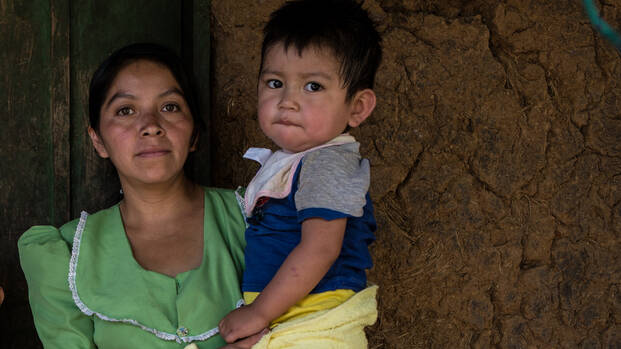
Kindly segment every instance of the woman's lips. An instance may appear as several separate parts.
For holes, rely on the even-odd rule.
[[[138,153],[137,155],[138,157],[147,158],[157,157],[165,155],[171,152],[167,150],[146,150],[148,151],[143,151]]]

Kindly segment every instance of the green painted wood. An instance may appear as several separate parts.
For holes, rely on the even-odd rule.
[[[70,8],[68,0],[52,0],[50,4],[50,37],[51,43],[50,52],[51,74],[50,100],[51,122],[53,177],[49,179],[52,184],[52,195],[50,209],[51,223],[58,226],[69,220],[70,216],[70,105],[70,36],[69,28]]]
[[[5,107],[0,114],[0,210],[0,285],[5,288],[6,298],[0,310],[0,348],[40,348],[27,301],[27,287],[19,265],[16,244],[20,235],[32,225],[47,224],[58,226],[79,215],[80,210],[93,212],[118,200],[118,180],[115,170],[108,162],[97,157],[86,134],[88,119],[87,95],[90,76],[102,60],[115,49],[132,42],[152,41],[164,44],[180,52],[196,77],[203,119],[208,120],[209,94],[209,2],[185,0],[111,0],[70,1],[66,0],[4,0],[0,6],[0,100]],[[208,137],[203,135],[203,148],[195,156],[189,171],[201,184],[208,184],[209,156]]]
[[[78,217],[81,210],[93,212],[110,205],[119,199],[119,186],[116,172],[110,163],[99,158],[92,147],[86,131],[88,126],[88,85],[92,74],[102,60],[116,49],[130,43],[142,41],[152,41],[166,45],[180,52],[182,31],[181,25],[182,1],[160,0],[143,0],[121,1],[97,0],[93,1],[75,1],[71,2],[71,138],[71,217]]]
[[[201,116],[206,125],[206,132],[203,133],[199,141],[199,148],[195,153],[190,156],[186,169],[188,176],[197,182],[203,185],[210,185],[210,158],[211,154],[209,144],[209,126],[210,95],[209,91],[210,83],[210,29],[209,25],[210,11],[210,1],[184,1],[184,29],[182,53],[186,61],[186,65],[192,69],[192,73],[195,78]]]
[[[59,168],[69,158],[63,153],[69,149],[62,135],[68,133],[67,121],[68,89],[56,80],[65,73],[68,61],[68,43],[67,26],[69,13],[66,1],[17,1],[7,0],[0,7],[0,101],[4,107],[0,114],[0,204],[0,284],[5,289],[6,299],[0,310],[0,348],[39,348],[40,344],[35,334],[27,298],[27,287],[19,266],[16,244],[19,236],[33,224],[50,224],[65,218],[68,206],[67,183],[62,180],[63,172]],[[56,175],[60,175],[60,180],[56,181]]]

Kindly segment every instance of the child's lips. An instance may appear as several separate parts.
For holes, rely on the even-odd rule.
[[[280,120],[275,123],[275,124],[279,125],[290,126],[295,126],[295,124],[287,120]]]

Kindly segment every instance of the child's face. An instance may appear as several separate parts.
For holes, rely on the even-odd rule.
[[[292,152],[300,152],[322,144],[341,134],[350,122],[353,104],[346,102],[347,90],[342,85],[342,80],[338,73],[339,65],[331,53],[312,47],[305,49],[300,56],[294,46],[285,51],[283,43],[277,43],[266,51],[258,86],[258,118],[262,131],[282,149]]]

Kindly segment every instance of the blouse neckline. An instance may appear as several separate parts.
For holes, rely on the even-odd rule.
[[[203,215],[203,241],[201,262],[198,266],[179,273],[174,276],[170,276],[163,273],[145,268],[137,261],[133,253],[133,251],[123,223],[122,215],[120,209],[119,203],[111,207],[115,212],[114,214],[118,216],[118,220],[120,223],[119,231],[121,232],[121,236],[119,236],[119,240],[124,250],[122,254],[126,256],[131,260],[131,264],[137,269],[139,273],[146,273],[153,274],[157,277],[166,278],[179,281],[187,277],[187,275],[193,272],[202,270],[206,260],[206,241],[208,232],[206,228],[206,220],[207,218],[205,212]],[[205,201],[203,205],[207,205]]]
[[[234,266],[226,261],[230,259],[222,234],[216,234],[218,227],[212,227],[216,210],[213,204],[207,199],[208,193],[205,189],[203,232],[203,259],[198,267],[180,273],[173,277],[143,268],[135,259],[123,225],[118,204],[92,215],[82,212],[73,240],[68,279],[74,302],[83,313],[105,321],[126,323],[136,326],[165,340],[172,340],[182,343],[208,339],[218,333],[217,322],[205,321],[205,315],[191,309],[214,308],[213,314],[224,314],[240,304],[239,299],[225,299],[239,296],[239,280],[233,293],[230,289],[231,281],[235,281],[237,275],[219,275],[234,273]],[[203,285],[211,294],[184,292],[186,284]],[[216,268],[208,267],[208,260],[222,260]],[[219,283],[214,287],[210,287],[213,282]],[[187,286],[191,289],[200,288]]]

